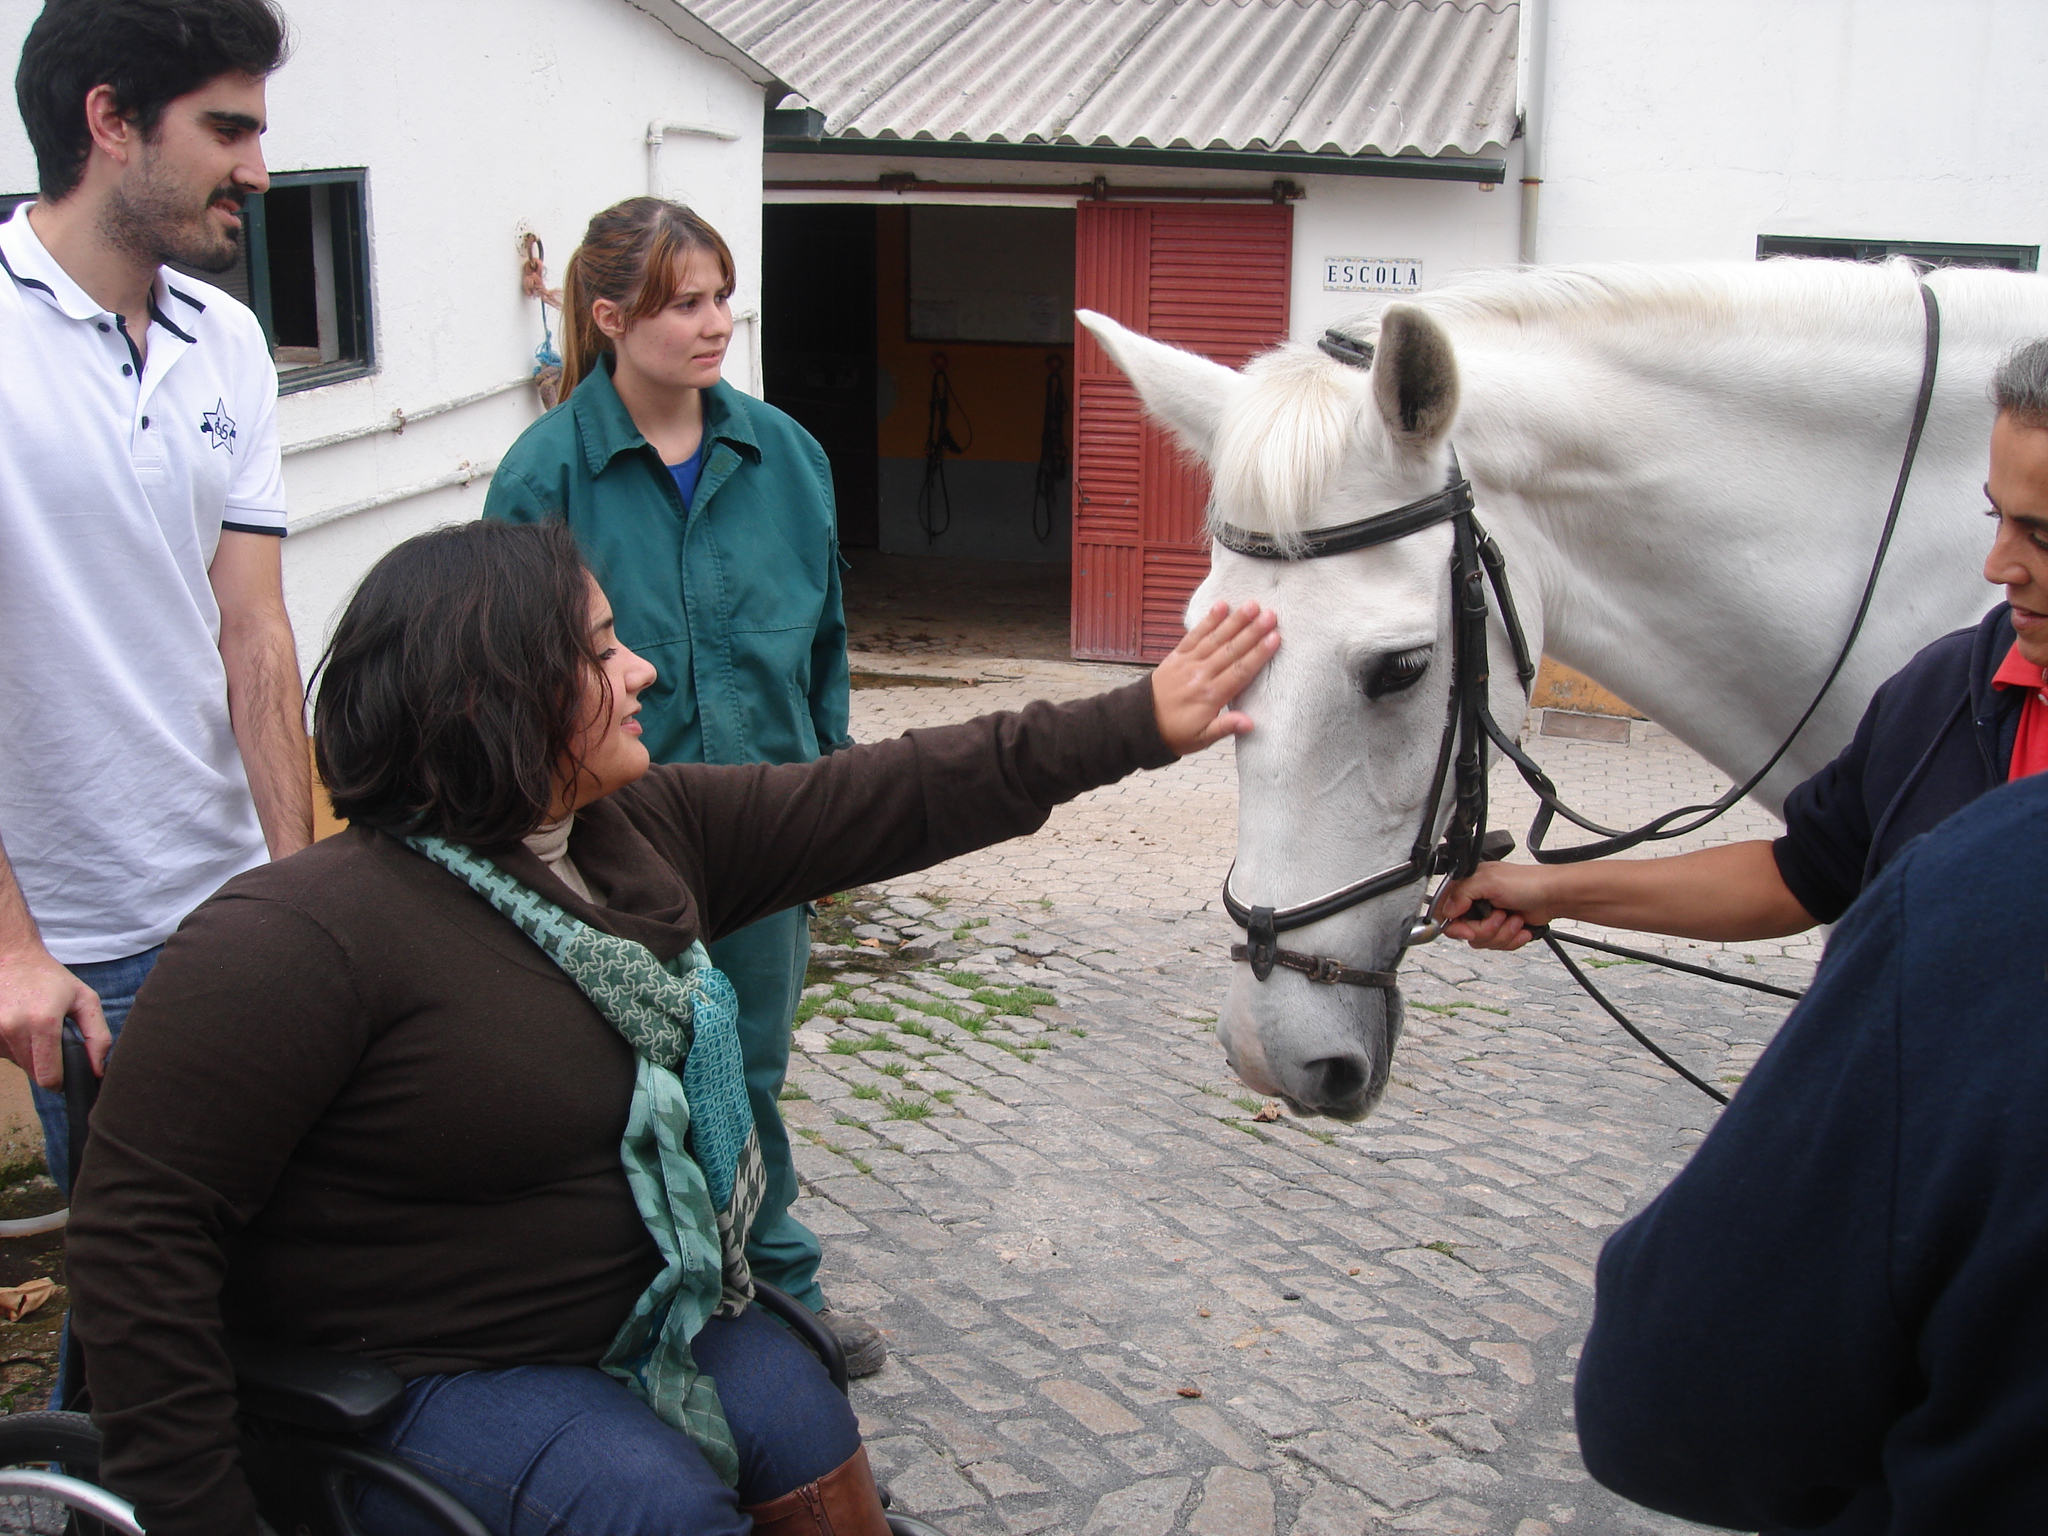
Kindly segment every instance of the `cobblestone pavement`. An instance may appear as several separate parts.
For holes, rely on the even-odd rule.
[[[1600,1241],[1671,1176],[1712,1120],[1712,1105],[1643,1056],[1539,953],[1485,957],[1441,944],[1414,953],[1408,1025],[1384,1107],[1360,1127],[1282,1116],[1228,1077],[1212,1033],[1230,933],[1212,905],[1233,836],[1231,759],[1219,750],[1063,807],[1045,833],[833,904],[797,1035],[787,1112],[806,1189],[797,1211],[824,1236],[828,1292],[888,1331],[892,1363],[854,1391],[872,1452],[899,1505],[959,1535],[1336,1536],[1400,1530],[1526,1536],[1696,1529],[1626,1505],[1587,1480],[1575,1452],[1569,1391]],[[1613,963],[1596,972],[1643,1024],[1705,1076],[1736,1082],[1783,1016],[1767,998]],[[1076,664],[867,658],[856,665],[983,679],[973,686],[878,687],[856,694],[856,734],[866,739],[1046,696],[1072,696],[1136,674]],[[1624,746],[1542,740],[1538,754],[1597,816],[1623,818],[1699,797],[1715,777],[1667,736]],[[1710,955],[1714,963],[1795,986],[1809,973],[1816,946],[1804,941]],[[1723,835],[1768,834],[1771,821],[1745,809]],[[1503,784],[1498,824],[1527,819]]]

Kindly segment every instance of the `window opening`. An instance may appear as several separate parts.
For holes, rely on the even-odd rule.
[[[1760,235],[1757,242],[1757,257],[1792,256],[1879,262],[1894,256],[1906,256],[1925,268],[1958,266],[1991,268],[2027,272],[2038,271],[2040,246]]]

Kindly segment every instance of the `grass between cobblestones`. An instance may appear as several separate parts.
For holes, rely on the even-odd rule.
[[[962,1092],[986,1098],[989,1092],[972,1081],[941,1088],[908,1080],[914,1067],[923,1075],[948,1070],[930,1065],[960,1058],[974,1045],[990,1046],[1026,1064],[1057,1048],[1054,1030],[1085,1039],[1088,1031],[1059,1016],[1041,1019],[1039,1011],[1059,1008],[1057,995],[1041,986],[995,979],[947,960],[912,958],[873,936],[903,918],[871,892],[852,892],[824,903],[814,929],[814,961],[793,1025],[829,1031],[821,1057],[813,1045],[809,1064],[824,1068],[833,1057],[850,1070],[856,1063],[900,1085],[901,1092],[888,1092],[882,1083],[846,1077],[844,1092],[850,1100],[885,1106],[879,1119],[862,1119],[842,1110],[833,1113],[833,1123],[875,1137],[885,1123],[916,1124],[945,1112],[957,1115],[956,1101]],[[804,1138],[868,1173],[868,1164],[813,1129],[800,1128]],[[987,917],[964,919],[953,931],[955,942],[990,926]],[[790,1103],[815,1102],[816,1096],[800,1083],[790,1082],[780,1097]],[[933,918],[946,903],[919,896]],[[865,1035],[850,1031],[856,1020],[880,1027]],[[904,1055],[908,1060],[871,1060],[884,1053]],[[935,932],[927,923],[912,931],[921,935]],[[1032,935],[1019,931],[1014,942],[1029,942]],[[889,993],[887,1002],[874,995],[877,987]],[[1051,901],[1039,899],[1040,910],[1051,911]]]

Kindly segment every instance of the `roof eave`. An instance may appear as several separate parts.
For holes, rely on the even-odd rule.
[[[624,0],[627,4],[646,13],[678,37],[710,56],[728,64],[768,92],[771,105],[786,95],[796,94],[795,89],[772,69],[719,32],[678,0]]]
[[[884,139],[771,135],[763,146],[768,153],[827,154],[895,159],[920,158],[1025,161],[1274,172],[1279,173],[1391,177],[1496,184],[1506,180],[1506,160],[1485,157],[1352,155],[1281,150],[1186,149],[1107,145]]]

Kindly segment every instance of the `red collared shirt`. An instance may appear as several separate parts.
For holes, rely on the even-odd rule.
[[[2022,706],[2008,777],[2010,781],[2048,770],[2048,671],[2026,660],[2015,643],[1991,681],[1995,687],[2027,689],[2028,693]]]

